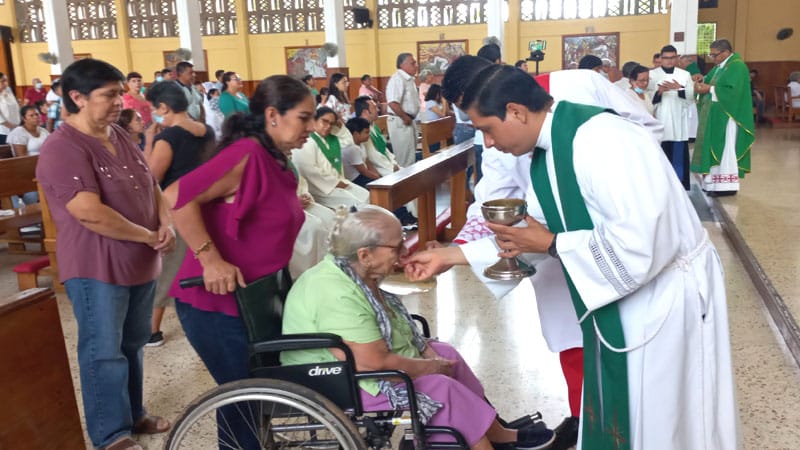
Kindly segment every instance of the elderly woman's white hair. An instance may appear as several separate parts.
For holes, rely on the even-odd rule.
[[[800,71],[794,71],[790,73],[789,77],[789,81],[800,82]]]
[[[419,78],[420,82],[427,82],[427,79],[433,75],[431,71],[427,69],[423,69],[419,74]]]
[[[334,225],[329,236],[329,251],[335,257],[345,258],[354,263],[357,259],[358,248],[373,247],[384,243],[384,233],[388,227],[395,225],[401,227],[400,221],[389,211],[376,205],[367,205],[354,211],[345,207],[340,207],[336,212],[336,217]]]

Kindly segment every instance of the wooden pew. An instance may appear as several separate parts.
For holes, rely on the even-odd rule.
[[[0,146],[0,159],[4,159],[13,157],[14,156],[13,151],[11,145],[7,144],[3,144],[1,145]]]
[[[56,254],[56,227],[49,209],[49,207],[41,185],[37,181],[37,188],[39,195],[41,209],[43,233],[44,233],[43,245],[43,249],[48,255],[50,262],[49,271],[48,275],[52,276],[53,280],[53,287],[56,292],[65,292],[64,285],[60,283],[58,269]]]
[[[446,116],[442,118],[427,122],[420,122],[421,134],[421,140],[422,154],[423,160],[431,155],[430,146],[439,142],[439,148],[443,149],[452,142],[455,125],[455,116]]]
[[[0,159],[0,199],[4,200],[2,207],[6,209],[12,207],[10,200],[11,195],[19,195],[38,190],[34,180],[36,165],[38,161],[38,155],[24,156]],[[18,208],[16,216],[0,217],[0,222],[4,222],[0,227],[7,235],[3,238],[9,242],[9,251],[13,253],[26,253],[25,242],[41,242],[41,238],[35,237],[30,239],[22,237],[19,232],[19,228],[41,223],[41,213],[37,205],[29,205],[23,208]]]
[[[379,128],[384,136],[388,136],[388,116],[386,115],[381,115],[376,119],[375,123]]]
[[[466,220],[466,170],[469,160],[473,158],[473,145],[471,140],[441,150],[432,156],[368,184],[371,203],[393,211],[411,200],[418,199],[418,217],[419,221],[418,236],[420,244],[437,239],[436,230],[436,187],[449,179],[451,183],[451,225],[443,237],[448,240],[453,239],[463,226]]]
[[[59,315],[57,302],[53,290],[39,288],[26,290],[8,298],[0,299],[0,385],[3,391],[0,412],[0,449],[51,449],[82,450],[86,448]]]

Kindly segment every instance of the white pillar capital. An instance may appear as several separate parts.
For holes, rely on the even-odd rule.
[[[503,6],[503,0],[488,0],[487,3],[486,13],[487,31],[487,36],[493,36],[499,39],[501,51],[501,54],[504,55],[503,46],[504,48],[504,38],[505,24],[503,20],[502,8]]]
[[[67,8],[65,0],[44,0],[43,3],[44,16],[47,34],[48,51],[58,56],[58,62],[51,65],[51,75],[60,75],[66,67],[70,65],[74,60],[74,53],[71,45],[70,26],[68,18]]]
[[[192,54],[192,63],[196,71],[207,72],[203,50],[202,39],[200,24],[200,6],[198,0],[176,0],[176,4],[179,30],[180,47],[189,49]]]
[[[344,25],[343,2],[339,0],[323,0],[324,12],[325,41],[336,44],[338,48],[337,55],[332,57],[328,57],[327,61],[328,67],[347,67],[344,30]]]

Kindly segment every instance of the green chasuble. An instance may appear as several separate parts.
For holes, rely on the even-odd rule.
[[[371,140],[376,150],[383,155],[386,156],[387,143],[386,142],[379,127],[375,124],[372,124],[370,131]]]
[[[568,272],[562,265],[573,303],[582,329],[584,360],[584,383],[582,413],[582,449],[587,450],[628,450],[631,442],[627,367],[627,354],[612,351],[599,341],[595,327],[600,331],[607,342],[617,348],[625,348],[625,340],[617,303],[612,303],[589,313]],[[595,115],[612,111],[593,106],[577,104],[561,101],[555,110],[552,123],[552,150],[558,191],[564,218],[563,223],[556,203],[546,163],[546,150],[536,147],[531,164],[531,179],[536,196],[542,208],[549,230],[554,233],[595,229],[579,187],[573,161],[573,141],[578,128]]]
[[[310,135],[317,144],[323,154],[337,172],[341,175],[343,174],[341,149],[338,137],[332,134],[330,134],[323,138],[318,133],[314,132]]]
[[[717,65],[706,76],[704,82],[713,86],[718,101],[713,102],[710,93],[701,95],[698,103],[699,119],[695,148],[691,165],[691,171],[703,174],[709,173],[710,167],[719,165],[722,157],[725,141],[727,123],[729,118],[733,119],[737,126],[736,143],[736,158],[738,162],[739,177],[744,177],[745,173],[750,172],[750,150],[754,140],[754,120],[751,87],[748,68],[737,53],[733,53],[720,70]]]
[[[700,74],[701,72],[700,68],[696,62],[692,62],[684,69],[686,70],[692,75]]]

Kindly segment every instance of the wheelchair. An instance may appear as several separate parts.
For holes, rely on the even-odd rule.
[[[452,427],[424,426],[418,418],[414,386],[410,377],[402,371],[356,371],[354,356],[338,335],[325,333],[281,335],[283,306],[291,284],[288,270],[284,269],[235,290],[237,305],[248,335],[251,378],[220,385],[193,401],[174,424],[164,446],[165,450],[240,449],[333,449],[356,450],[391,448],[394,431],[399,426],[406,427],[398,446],[400,450],[450,449],[469,449],[461,434]],[[409,392],[409,410],[365,412],[362,407],[358,382],[363,379],[388,377],[401,380]],[[314,349],[339,348],[347,357],[342,361],[286,366],[279,365],[280,351]],[[246,432],[234,433],[229,425],[232,415],[247,423]],[[540,420],[542,415],[538,414],[524,416],[509,425],[515,426]],[[181,287],[200,286],[203,278],[180,280]],[[426,337],[430,337],[430,329],[424,318],[414,315]],[[429,442],[428,438],[435,435],[447,437],[444,442]]]

